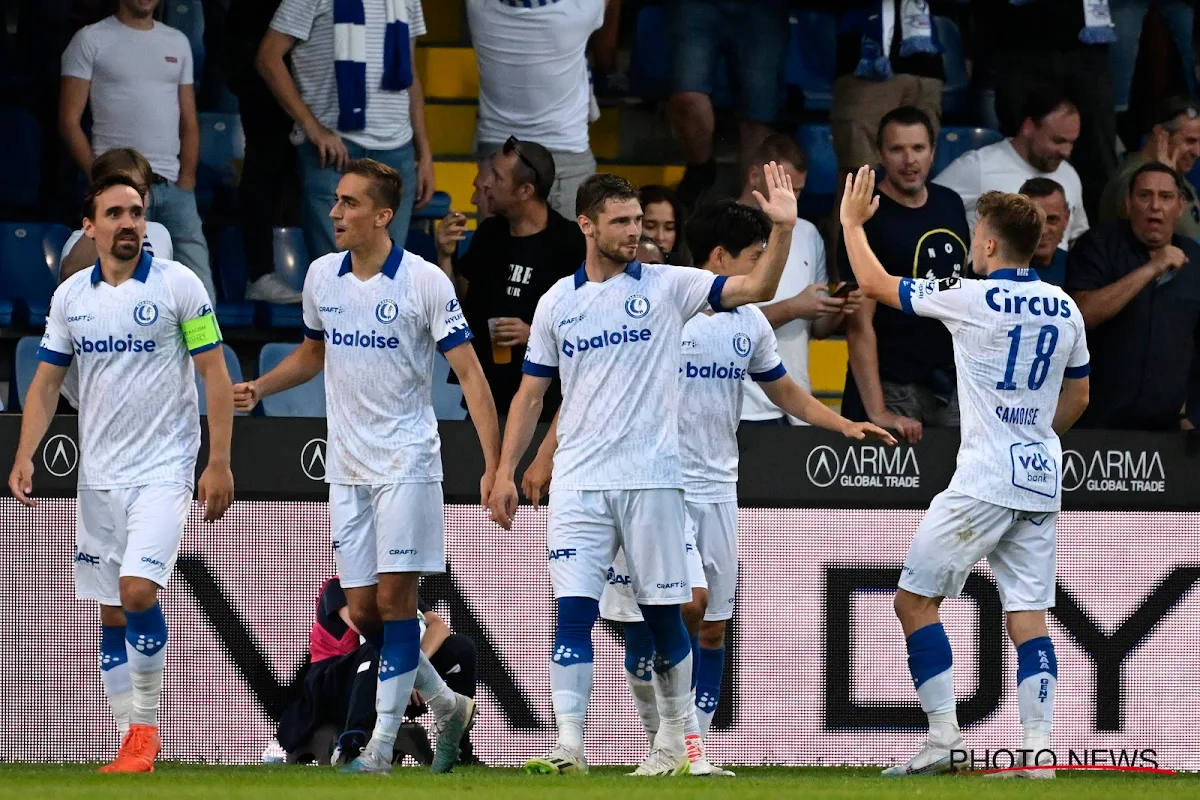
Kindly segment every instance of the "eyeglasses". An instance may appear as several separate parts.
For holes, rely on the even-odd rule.
[[[519,145],[519,140],[514,136],[510,136],[503,145],[502,150],[503,154],[507,155],[511,153],[515,153],[520,161],[528,167],[534,173],[534,186],[540,185],[540,173],[536,166],[521,151]]]

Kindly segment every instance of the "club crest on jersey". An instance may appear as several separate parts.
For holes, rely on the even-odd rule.
[[[631,317],[637,319],[645,317],[650,312],[650,301],[644,296],[635,294],[630,296],[626,299],[624,307],[627,314]]]
[[[159,314],[156,304],[152,301],[147,300],[139,303],[135,306],[133,313],[134,321],[141,326],[148,326],[157,321]]]
[[[399,308],[397,303],[391,299],[385,299],[380,301],[376,308],[375,315],[378,321],[383,324],[389,324],[395,321],[399,314]]]
[[[733,349],[738,356],[744,357],[748,356],[751,350],[751,339],[744,333],[738,332],[733,339]]]

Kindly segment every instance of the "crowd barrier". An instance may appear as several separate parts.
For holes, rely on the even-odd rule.
[[[732,764],[881,764],[909,757],[919,745],[923,720],[906,667],[903,636],[890,611],[891,593],[922,510],[952,475],[957,436],[930,430],[919,445],[882,448],[803,429],[747,431],[743,437],[738,612],[730,631],[724,694],[709,743],[713,761]],[[1079,432],[1064,439],[1064,507],[1059,526],[1058,593],[1051,624],[1060,664],[1054,747],[1130,764],[1200,770],[1200,514],[1200,460],[1185,436]],[[258,760],[302,664],[318,586],[333,571],[323,479],[324,420],[236,419],[233,458],[239,500],[221,522],[207,525],[193,508],[173,580],[162,598],[171,632],[162,715],[165,758],[240,764]],[[95,608],[71,599],[78,438],[73,417],[57,418],[35,457],[37,509],[0,496],[6,599],[0,606],[0,715],[0,760],[97,760],[110,756],[116,744],[96,669],[99,635]],[[545,511],[522,507],[511,533],[492,525],[477,499],[482,459],[469,423],[442,423],[449,572],[423,581],[422,593],[452,624],[479,644],[481,716],[473,738],[487,763],[511,766],[550,747],[554,736],[547,668],[554,616],[544,546]],[[972,573],[963,598],[942,607],[955,654],[956,687],[968,745],[977,750],[1019,747],[1020,730],[1014,690],[1015,654],[1006,640],[995,581],[985,564]],[[636,763],[646,748],[622,678],[620,631],[604,625],[596,631],[596,682],[587,734],[589,760],[594,764]],[[0,416],[0,453],[14,453],[20,419]]]

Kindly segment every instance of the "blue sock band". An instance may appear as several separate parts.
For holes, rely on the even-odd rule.
[[[383,622],[383,643],[380,653],[378,673],[380,681],[386,681],[416,670],[419,662],[420,648],[420,626],[416,617],[404,620]]]
[[[599,614],[599,605],[597,600],[584,597],[564,597],[558,599],[557,605],[558,609],[555,643],[552,661],[566,667],[576,663],[591,663],[594,655],[591,633]]]
[[[625,656],[624,663],[626,671],[630,674],[642,680],[648,681],[652,679],[654,652],[653,637],[649,627],[645,622],[628,622],[623,624],[625,640]]]
[[[145,656],[152,656],[159,652],[167,643],[167,631],[165,619],[160,604],[156,602],[151,608],[141,612],[125,611],[126,622],[125,639],[129,646]]]
[[[688,633],[682,618],[681,605],[643,605],[639,604],[643,617],[650,628],[654,638],[655,662],[655,670],[660,673],[667,671],[683,661],[691,653],[691,645]]]
[[[915,687],[919,689],[926,681],[952,668],[952,649],[941,622],[922,627],[907,638],[908,663]]]
[[[1057,679],[1057,662],[1053,643],[1049,637],[1039,637],[1027,641],[1017,647],[1017,681],[1018,687],[1026,679],[1043,672],[1048,673]]]
[[[100,652],[100,666],[102,671],[107,671],[127,662],[128,658],[126,642],[127,626],[102,626]]]
[[[691,687],[693,689],[697,688],[698,674],[701,654],[700,652],[699,635],[691,638],[690,643],[692,658],[692,664]]]
[[[712,713],[718,704],[726,654],[725,647],[713,649],[701,648],[697,673],[696,694],[696,703],[699,710],[708,713]]]

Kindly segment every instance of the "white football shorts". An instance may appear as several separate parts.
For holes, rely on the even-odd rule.
[[[334,559],[342,587],[356,588],[378,584],[378,573],[441,573],[445,571],[444,507],[441,483],[434,482],[376,485],[353,485],[329,484],[329,511]]]

